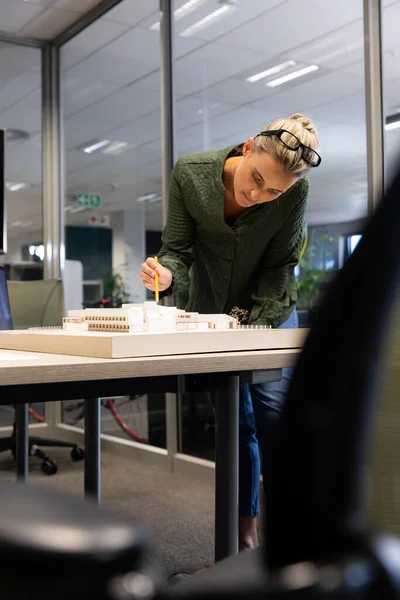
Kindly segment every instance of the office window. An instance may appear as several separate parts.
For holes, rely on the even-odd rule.
[[[359,234],[357,235],[353,235],[349,236],[348,240],[349,248],[349,254],[352,254],[362,237],[363,236]]]
[[[75,279],[77,294],[85,307],[100,307],[119,306],[124,302],[141,302],[148,296],[139,277],[140,266],[147,254],[146,241],[151,231],[159,238],[162,225],[161,193],[160,88],[160,47],[159,32],[150,30],[145,23],[159,21],[159,5],[157,0],[133,3],[125,0],[65,45],[62,49],[62,65],[66,162],[66,195],[65,206],[66,228],[66,257],[72,268],[80,269],[81,280]],[[130,398],[118,398],[103,402],[102,429],[104,433],[165,447],[165,404],[163,395],[137,395],[133,388]],[[65,404],[64,417],[67,422],[80,424],[81,407],[75,403]]]
[[[0,49],[0,60],[2,67],[0,71],[0,128],[6,129],[6,183],[7,199],[8,253],[0,258],[1,263],[6,264],[8,272],[12,271],[12,279],[23,279],[24,262],[34,262],[23,252],[23,248],[27,243],[42,244],[42,197],[41,144],[41,53],[39,49],[6,43],[2,43]],[[38,263],[35,267],[36,279],[42,278],[42,266]]]
[[[0,256],[0,263],[5,265],[7,279],[41,279],[43,275],[42,260],[35,260],[24,251],[26,243],[39,245],[43,242],[42,225],[42,180],[41,157],[41,53],[39,49],[2,42],[0,46],[0,128],[6,130],[5,176],[6,181],[8,249],[7,254]],[[13,407],[4,406],[0,410],[0,425],[12,425],[14,418]],[[34,404],[33,408],[35,412],[29,416],[32,423],[44,418],[43,404]]]
[[[339,242],[341,236],[361,231],[367,214],[367,181],[364,76],[363,1],[359,0],[328,3],[317,0],[248,0],[238,3],[220,3],[214,0],[194,3],[175,2],[175,45],[177,53],[175,80],[177,99],[177,148],[179,156],[222,148],[243,142],[254,136],[272,120],[301,112],[312,118],[319,131],[322,165],[310,173],[311,186],[307,214],[309,244],[299,269],[299,286],[308,277],[298,307],[304,325],[309,322],[326,283],[338,270]],[[185,399],[183,408],[181,450],[205,458],[213,458],[213,414],[207,398],[192,396]]]

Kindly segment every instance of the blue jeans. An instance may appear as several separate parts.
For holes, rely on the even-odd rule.
[[[274,459],[274,453],[279,433],[279,426],[280,416],[294,368],[284,368],[282,372],[282,377],[281,381],[262,384],[242,384],[240,392],[239,421],[239,517],[259,516],[259,487],[261,464],[259,450],[261,451],[264,489],[268,488],[271,465]],[[295,308],[291,315],[279,328],[298,328],[298,318]]]

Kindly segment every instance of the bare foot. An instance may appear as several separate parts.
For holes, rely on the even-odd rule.
[[[250,550],[254,549],[258,547],[257,522],[257,517],[240,517],[239,520],[239,552]]]

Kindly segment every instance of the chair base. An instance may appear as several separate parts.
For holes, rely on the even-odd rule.
[[[56,473],[58,469],[57,465],[41,448],[55,447],[64,448],[71,448],[71,459],[76,462],[80,461],[84,459],[84,450],[75,443],[55,440],[54,439],[34,437],[29,437],[28,442],[28,452],[29,456],[35,456],[42,461],[41,466],[42,472],[48,475],[52,475]],[[16,453],[16,425],[14,422],[13,427],[13,431],[10,438],[0,439],[0,452],[10,451],[15,459]]]

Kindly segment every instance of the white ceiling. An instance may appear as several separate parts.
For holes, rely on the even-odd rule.
[[[219,20],[191,37],[182,37],[178,33],[219,7],[217,0],[207,0],[200,8],[176,23],[175,47],[176,59],[175,85],[177,98],[176,122],[178,155],[218,148],[245,140],[275,118],[303,111],[315,120],[320,132],[322,165],[311,173],[312,187],[307,221],[315,224],[349,221],[366,216],[367,200],[362,0],[251,0],[241,0]],[[106,213],[137,207],[136,197],[147,193],[159,193],[161,189],[160,94],[159,66],[160,62],[159,33],[149,28],[158,18],[158,0],[125,0],[63,47],[62,54],[68,204],[79,191],[102,193]],[[9,142],[7,153],[7,180],[30,184],[29,188],[9,194],[10,237],[39,229],[41,216],[41,139],[40,49],[4,44],[0,48],[0,126],[23,129],[32,136],[26,142]],[[3,30],[32,38],[52,39],[96,4],[97,0],[0,0],[0,23]],[[400,43],[398,36],[400,1],[383,0],[385,108],[388,114],[400,109]],[[248,84],[245,77],[288,59],[319,65],[318,71],[276,88],[267,88],[263,82]],[[89,155],[77,148],[93,139],[128,142],[130,148],[118,156],[110,156],[98,151]],[[146,206],[147,228],[161,229],[161,205],[155,203]],[[387,133],[388,162],[393,166],[400,144],[399,129]],[[87,212],[67,216],[67,223],[88,223]],[[176,0],[177,9],[188,0]]]

